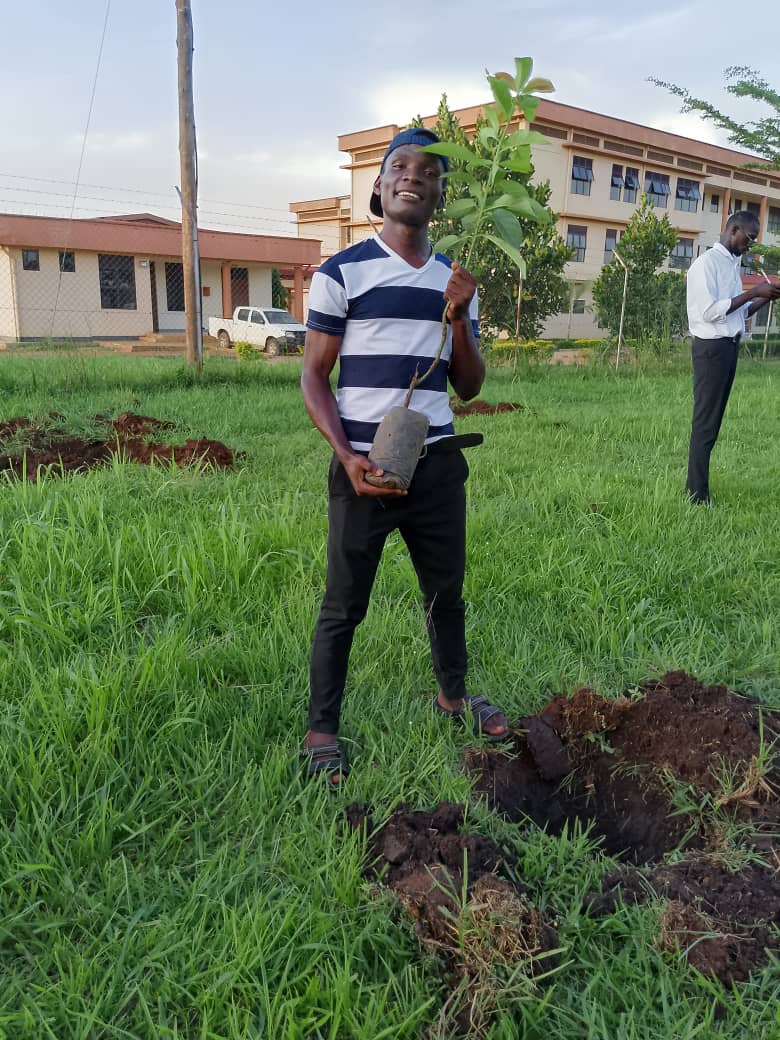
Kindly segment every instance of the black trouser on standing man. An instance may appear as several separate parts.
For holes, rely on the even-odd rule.
[[[462,597],[465,563],[465,484],[468,474],[467,462],[460,452],[441,453],[433,443],[419,463],[407,496],[383,499],[356,494],[344,469],[334,456],[329,471],[329,511],[328,566],[325,593],[315,631],[310,668],[309,727],[314,731],[336,734],[354,631],[365,615],[375,575],[387,536],[397,528],[408,548],[420,584],[435,674],[446,699],[457,700],[464,697],[467,660],[465,633],[465,609]]]
[[[692,502],[709,502],[709,468],[710,456],[717,439],[736,371],[741,335],[716,339],[706,339],[694,338],[692,344],[693,381],[694,401],[686,489]]]

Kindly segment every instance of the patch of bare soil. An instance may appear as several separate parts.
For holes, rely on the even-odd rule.
[[[505,978],[521,964],[526,964],[525,983],[529,985],[556,965],[557,932],[544,915],[530,903],[528,889],[499,875],[508,864],[508,854],[490,839],[478,834],[461,833],[465,806],[442,802],[434,812],[413,811],[400,806],[382,827],[375,829],[369,812],[356,804],[347,808],[347,817],[352,828],[366,827],[369,838],[365,875],[384,884],[394,892],[411,918],[423,947],[441,956],[446,966],[447,996],[440,1019],[470,1037],[481,1037],[506,993]]]
[[[174,424],[151,417],[124,412],[115,419],[101,415],[93,416],[93,423],[106,429],[105,436],[91,438],[75,437],[55,425],[47,426],[37,424],[27,417],[17,417],[0,423],[0,473],[6,472],[33,482],[43,470],[55,473],[81,472],[107,463],[115,456],[140,464],[167,463],[173,461],[180,465],[196,464],[220,468],[232,468],[237,457],[236,453],[221,442],[205,438],[189,439],[180,445],[157,443],[152,438],[160,431],[173,430]],[[13,447],[4,450],[9,441],[13,442]],[[52,415],[54,421],[63,417]]]
[[[492,405],[482,399],[477,399],[467,402],[460,401],[456,396],[450,400],[451,409],[454,416],[459,417],[471,415],[490,415],[518,410],[522,410],[523,406],[518,403],[502,402]]]
[[[780,918],[780,763],[774,745],[780,735],[780,715],[721,685],[706,686],[684,672],[669,672],[660,682],[646,683],[631,695],[611,701],[584,687],[570,698],[556,697],[537,715],[521,720],[510,751],[472,749],[466,755],[466,765],[491,805],[519,824],[531,821],[556,835],[573,822],[591,826],[606,852],[635,864],[662,863],[655,870],[641,876],[634,867],[610,880],[611,887],[634,902],[657,886],[659,893],[687,909],[671,909],[663,932],[666,945],[690,934],[682,924],[697,915],[712,926],[691,943],[679,942],[692,958],[711,958],[713,972],[724,981],[743,978],[779,944],[768,932],[765,921]],[[767,865],[730,873],[725,864],[745,861],[744,850]],[[672,867],[662,865],[664,855],[683,846],[689,859]],[[594,895],[588,902],[592,909],[609,907]],[[718,944],[726,943],[728,956]]]
[[[780,937],[777,927],[780,922],[780,862],[775,862],[774,867],[752,864],[737,872],[732,872],[712,858],[705,857],[672,865],[661,864],[648,871],[630,869],[610,875],[604,880],[602,892],[588,895],[584,904],[591,914],[598,917],[612,913],[620,901],[628,905],[643,903],[652,897],[665,899],[659,925],[658,946],[672,953],[679,952],[702,973],[714,975],[726,985],[747,980],[752,970],[767,961],[768,952],[780,953]]]

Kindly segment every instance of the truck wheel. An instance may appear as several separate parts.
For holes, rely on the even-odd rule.
[[[280,352],[280,345],[278,339],[274,337],[268,337],[265,343],[265,351],[270,356],[278,356]]]
[[[232,349],[232,344],[229,335],[226,330],[220,330],[217,337],[218,343],[220,348],[225,349]]]

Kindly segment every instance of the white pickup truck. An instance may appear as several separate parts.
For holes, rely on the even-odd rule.
[[[288,311],[276,308],[243,306],[236,308],[232,318],[210,317],[208,323],[208,333],[217,339],[220,346],[228,349],[238,342],[247,342],[273,356],[286,352],[296,352],[303,348],[306,330]]]

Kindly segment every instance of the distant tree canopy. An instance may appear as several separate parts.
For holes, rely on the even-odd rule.
[[[703,119],[713,123],[726,132],[732,143],[767,160],[772,168],[780,170],[780,95],[755,71],[745,66],[736,66],[725,69],[724,75],[728,83],[726,91],[736,97],[750,99],[769,106],[773,114],[760,119],[741,123],[734,118],[724,113],[710,102],[696,97],[686,89],[651,77],[650,81],[682,99],[682,112],[698,112]]]
[[[540,334],[546,318],[564,308],[569,295],[568,283],[562,269],[573,253],[556,231],[557,215],[550,210],[550,224],[540,224],[530,220],[521,220],[524,236],[522,252],[527,265],[527,273],[522,285],[519,329],[521,338],[534,339]],[[479,285],[480,326],[484,333],[507,330],[514,334],[516,326],[519,279],[519,270],[505,253],[493,245],[485,245],[474,253],[469,266]],[[432,128],[443,141],[464,144],[467,139],[457,117],[449,108],[444,93],[438,108],[436,124]],[[549,210],[550,184],[530,185],[530,175],[517,173],[516,180],[526,185],[530,195]],[[460,221],[434,217],[431,223],[431,235],[434,240],[462,230]],[[486,125],[481,115],[477,120],[474,137],[468,143],[480,154],[490,157],[489,139],[480,137],[480,130]],[[447,195],[448,203],[458,199],[464,192],[463,186],[454,178],[449,181]],[[450,170],[456,174],[459,168],[458,160],[450,158]],[[410,125],[422,126],[422,119],[418,116]]]
[[[617,250],[629,271],[624,320],[624,335],[641,342],[683,333],[687,323],[685,300],[685,277],[676,271],[657,271],[677,243],[677,233],[666,213],[659,220],[644,193],[617,245]],[[608,329],[613,336],[618,334],[624,286],[624,271],[616,258],[605,266],[593,286],[593,301],[598,324]]]

